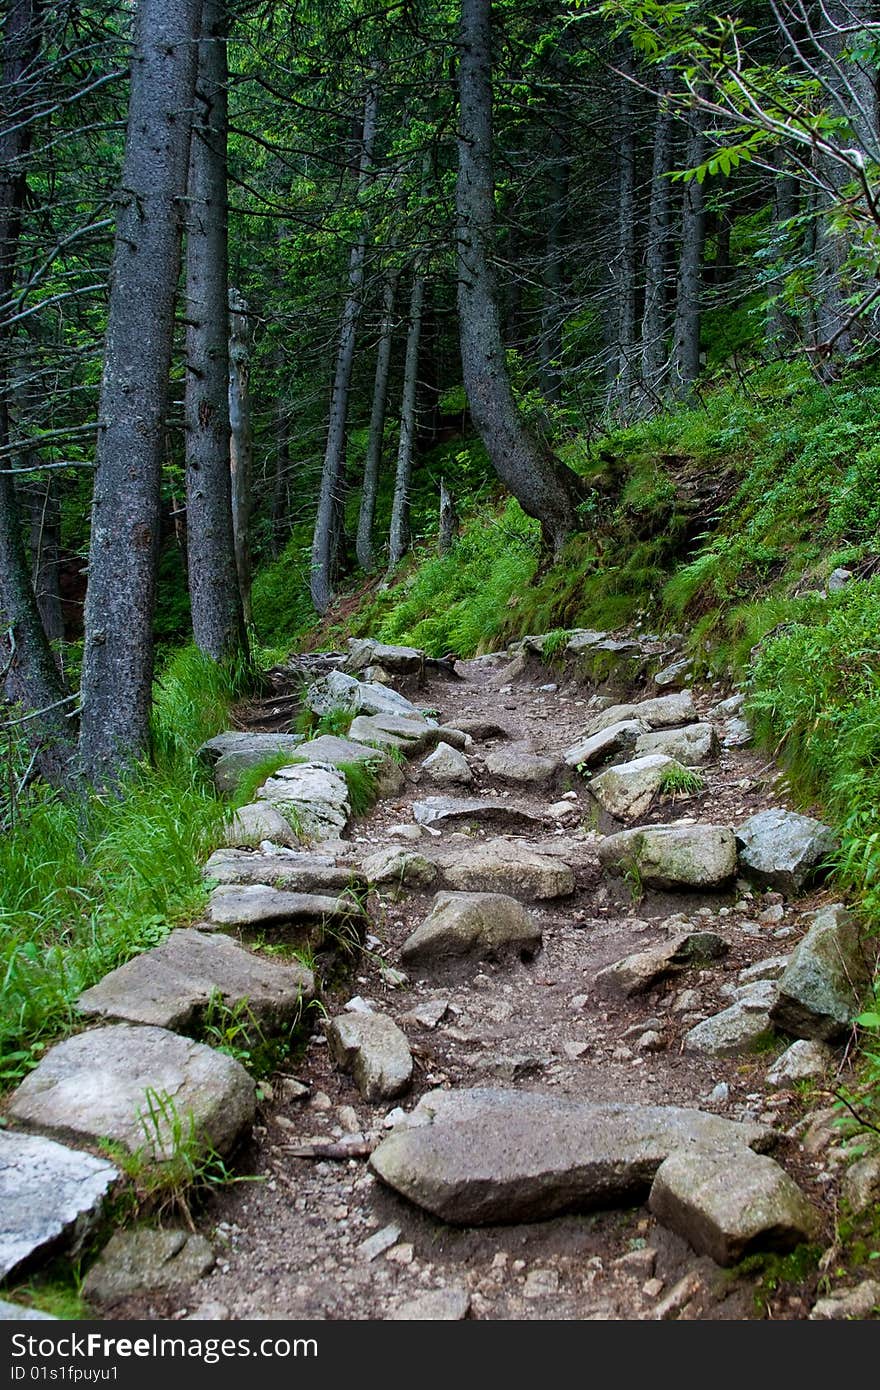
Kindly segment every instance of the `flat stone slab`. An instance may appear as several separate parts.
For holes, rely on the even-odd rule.
[[[613,766],[592,778],[589,783],[589,791],[603,809],[618,820],[633,821],[645,814],[662,789],[666,776],[674,772],[684,772],[683,768],[671,758],[656,753],[642,756],[630,761]]]
[[[485,892],[506,894],[525,902],[543,901],[569,896],[575,890],[575,876],[572,867],[561,859],[550,855],[521,839],[498,837],[463,848],[441,847],[429,851],[447,888],[467,892]]]
[[[839,843],[837,836],[828,826],[813,818],[780,808],[758,812],[737,827],[736,833],[740,854],[740,869],[745,876],[790,896],[795,896],[823,871]]]
[[[58,1319],[53,1315],[37,1309],[11,1303],[5,1300],[0,1299],[0,1321],[24,1321],[46,1320],[53,1321]]]
[[[866,947],[855,916],[839,902],[822,910],[815,915],[807,934],[794,949],[779,982],[778,996],[771,1012],[772,1021],[782,1030],[800,1038],[831,1041],[847,1032],[870,988],[872,973],[869,967]]]
[[[741,1149],[732,1163],[730,1155],[711,1153],[673,1153],[658,1169],[650,1194],[649,1207],[659,1221],[687,1240],[699,1254],[708,1254],[718,1265],[729,1266],[758,1251],[787,1251],[817,1235],[821,1225],[818,1213],[797,1185],[772,1158]]]
[[[85,1298],[96,1303],[109,1304],[141,1292],[171,1289],[181,1285],[194,1283],[210,1271],[215,1261],[213,1249],[205,1237],[180,1230],[135,1229],[116,1231],[87,1274],[82,1289]]]
[[[516,952],[534,955],[542,941],[542,930],[518,900],[506,895],[487,893],[441,892],[436,895],[430,913],[401,947],[401,960],[405,963],[436,966],[470,957],[485,958]]]
[[[417,714],[407,717],[391,714],[374,716],[358,715],[349,727],[349,738],[368,746],[373,746],[384,751],[395,750],[403,753],[408,757],[418,756],[429,751],[440,741],[452,742],[438,727]]]
[[[603,839],[598,848],[600,862],[610,873],[623,873],[630,869],[648,886],[662,888],[718,888],[735,876],[737,865],[736,840],[730,828],[706,825],[644,827],[623,831]]]
[[[327,1027],[326,1034],[331,1056],[341,1069],[351,1074],[364,1100],[375,1102],[399,1096],[410,1087],[414,1061],[405,1035],[390,1016],[380,1013],[345,1013],[334,1019]]]
[[[453,1286],[425,1291],[406,1302],[388,1314],[387,1320],[449,1320],[456,1321],[465,1319],[470,1308],[471,1294],[465,1286]]]
[[[208,740],[198,749],[197,756],[215,765],[221,758],[233,755],[251,760],[246,766],[253,766],[280,752],[296,756],[304,738],[299,734],[236,731],[226,731]]]
[[[46,1257],[63,1245],[77,1247],[99,1219],[105,1199],[119,1176],[115,1167],[106,1160],[68,1148],[47,1138],[0,1129],[0,1280],[15,1273],[37,1257]],[[27,1309],[17,1315],[27,1317]]]
[[[199,1148],[228,1153],[253,1122],[256,1107],[254,1082],[238,1061],[205,1045],[157,1027],[118,1024],[80,1033],[53,1046],[12,1095],[7,1113],[14,1122],[30,1130],[75,1144],[96,1145],[105,1138],[160,1160],[169,1156],[174,1144],[175,1117],[188,1137],[191,1121]]]
[[[678,692],[653,698],[636,703],[612,705],[592,717],[584,730],[584,738],[602,731],[612,725],[622,721],[637,720],[650,729],[667,728],[697,722],[697,713],[691,690],[683,690]]]
[[[667,939],[643,951],[629,955],[599,971],[594,981],[597,992],[627,998],[646,992],[660,980],[691,966],[722,957],[729,949],[729,943],[715,933],[706,931],[683,934]]]
[[[353,864],[339,863],[333,855],[304,851],[300,853],[270,854],[233,849],[221,849],[212,854],[203,870],[203,876],[219,885],[259,885],[289,892],[327,894],[336,894],[343,889],[364,887],[363,877]]]
[[[635,749],[637,755],[662,754],[688,767],[703,766],[716,758],[719,750],[719,740],[714,726],[708,723],[697,723],[670,730],[656,730],[640,735],[636,742]]]
[[[300,828],[305,836],[319,841],[338,838],[346,827],[351,811],[347,783],[343,774],[327,764],[305,763],[282,768],[259,789],[256,799],[273,805],[292,825]]]
[[[620,752],[634,747],[647,726],[638,720],[630,719],[614,723],[594,734],[580,740],[565,751],[564,762],[569,767],[590,767],[600,764]]]
[[[556,757],[535,753],[529,744],[521,743],[506,743],[484,754],[484,760],[488,774],[495,779],[529,785],[541,785],[553,779],[562,768],[562,762]]]
[[[312,972],[296,962],[282,963],[254,955],[224,936],[183,929],[173,931],[163,944],[129,960],[80,996],[77,1006],[88,1017],[152,1025],[178,1032],[196,1028],[213,999],[232,1009],[245,1006],[264,1034],[287,1031],[300,1014],[303,1003],[314,996],[315,984]]]
[[[368,748],[364,744],[350,738],[325,734],[305,742],[299,747],[298,754],[304,761],[327,764],[336,767],[346,763],[373,762],[381,763],[385,756],[379,749]]]
[[[447,1222],[465,1224],[512,1223],[545,1219],[562,1213],[636,1201],[646,1194],[661,1163],[673,1152],[721,1151],[732,1161],[749,1146],[767,1147],[773,1135],[758,1125],[737,1123],[696,1110],[673,1107],[585,1103],[534,1092],[476,1088],[462,1091],[433,1092],[422,1098],[406,1126],[398,1126],[372,1154],[370,1164],[382,1181],[414,1203]]]
[[[469,736],[476,742],[483,742],[495,739],[506,739],[510,737],[510,731],[490,717],[475,715],[458,718],[456,722],[456,727],[461,732]]]
[[[544,818],[502,799],[480,798],[457,798],[438,796],[431,796],[413,804],[413,816],[418,824],[436,828],[455,827],[461,823],[492,824],[511,829],[525,829],[544,828]]]
[[[361,915],[361,910],[353,897],[291,892],[261,885],[222,885],[211,892],[207,912],[209,921],[219,927],[275,928],[302,923],[320,923],[326,921],[344,921]]]

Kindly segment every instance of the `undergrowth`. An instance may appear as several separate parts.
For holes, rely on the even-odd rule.
[[[153,726],[156,762],[135,766],[113,791],[63,795],[36,784],[9,831],[0,840],[0,1086],[14,1083],[36,1063],[49,1041],[80,1023],[75,1001],[81,992],[131,956],[161,941],[174,923],[197,919],[207,898],[199,866],[218,841],[227,810],[215,792],[208,772],[194,757],[195,748],[227,722],[229,707],[242,688],[243,673],[220,668],[189,647],[175,656],[157,682]]]

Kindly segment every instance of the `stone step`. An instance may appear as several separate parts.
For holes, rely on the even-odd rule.
[[[542,930],[518,900],[506,895],[493,893],[440,892],[436,895],[430,913],[401,946],[401,958],[404,963],[417,965],[422,972],[436,973],[455,967],[465,960],[484,959],[515,955],[532,957],[541,946]]]
[[[417,1205],[449,1223],[473,1225],[544,1220],[565,1212],[637,1202],[646,1196],[660,1164],[674,1152],[722,1152],[730,1165],[751,1148],[767,1148],[773,1132],[755,1124],[734,1122],[699,1110],[674,1107],[579,1102],[536,1092],[476,1088],[462,1091],[434,1091],[423,1097],[405,1125],[399,1125],[371,1156],[371,1166],[384,1183]]]
[[[120,1176],[116,1168],[106,1160],[65,1147],[49,1138],[0,1129],[0,1281],[63,1248],[78,1248],[100,1219],[105,1200]],[[22,1309],[18,1316],[28,1316]]]
[[[230,1009],[247,1010],[242,1021],[253,1019],[254,1043],[259,1037],[288,1032],[300,1019],[304,1003],[314,997],[315,985],[313,973],[297,962],[282,963],[257,956],[222,935],[182,929],[173,931],[167,941],[123,964],[81,995],[76,1006],[87,1017],[157,1026],[174,1031],[194,1031],[213,1000]]]
[[[721,888],[732,880],[737,872],[737,854],[734,833],[727,827],[700,824],[647,826],[626,830],[607,837],[598,846],[599,859],[605,869],[612,874],[632,873],[642,884],[651,887],[671,889]]]
[[[413,804],[413,816],[418,824],[436,829],[455,828],[463,824],[490,824],[509,829],[530,829],[545,828],[545,817],[502,799],[484,798],[456,798],[432,795]]]
[[[212,1150],[229,1154],[252,1124],[256,1109],[255,1084],[238,1061],[205,1045],[158,1027],[117,1024],[81,1033],[54,1045],[14,1092],[7,1109],[8,1118],[24,1129],[75,1145],[97,1147],[104,1139],[116,1142],[129,1151],[156,1160],[166,1159],[183,1146],[196,1161]]]
[[[338,838],[346,828],[351,811],[348,789],[344,775],[330,766],[323,764],[302,763],[282,768],[259,789],[256,796],[258,802],[267,802],[307,838],[319,842]]]
[[[344,889],[358,890],[366,886],[365,878],[353,863],[339,862],[335,856],[305,851],[269,854],[230,849],[215,851],[206,863],[203,872],[205,878],[224,885],[262,885],[285,891],[308,894],[335,894]]]
[[[257,884],[225,884],[214,889],[210,896],[207,912],[210,922],[219,927],[266,929],[329,923],[341,924],[362,917],[363,910],[355,897],[350,895],[332,896],[308,893],[292,892]]]

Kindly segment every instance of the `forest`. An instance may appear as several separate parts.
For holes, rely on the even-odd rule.
[[[435,0],[5,0],[0,44],[0,1200],[31,1208],[3,1175],[3,1145],[57,1139],[108,1173],[89,1210],[18,1251],[0,1234],[0,1303],[56,1317],[168,1318],[186,1305],[216,1319],[875,1318],[880,1315],[880,451],[871,422],[880,403],[880,4],[860,0]],[[671,1139],[595,1227],[581,1213],[597,1205],[551,1152],[543,1185],[509,1156],[538,1132],[592,1135],[586,1105],[631,1104],[623,1146],[639,1147],[647,1105],[689,1114],[706,1170],[690,1171]],[[510,1136],[470,1187],[458,1176],[432,1197],[399,1098],[415,1087],[424,1134],[480,1121]],[[218,1112],[242,1117],[229,1135],[155,1082],[147,1031],[230,1060]],[[89,1044],[85,1072],[136,1088],[135,1124],[42,1114],[36,1095]],[[114,1241],[173,1230],[181,1273],[112,1284],[144,1251],[106,1261]],[[349,1225],[323,1266],[305,1227],[315,1209]],[[742,1161],[742,1192],[724,1190],[711,1120]],[[534,1243],[524,1265],[486,1235],[507,1223]],[[142,969],[150,1005],[109,1002],[100,991],[117,976],[132,996]],[[658,866],[648,840],[662,829],[695,839]],[[134,1082],[113,1050],[139,1028],[145,1035]],[[577,1033],[547,1001],[557,980],[578,1003]],[[467,1258],[443,1244],[461,1226],[474,1237]],[[306,1251],[299,1266],[279,1254],[282,1234]]]

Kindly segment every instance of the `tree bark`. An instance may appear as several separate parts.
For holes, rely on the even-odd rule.
[[[60,501],[49,473],[43,487],[32,488],[29,495],[30,511],[30,547],[32,580],[39,614],[47,638],[50,642],[63,640],[64,626],[61,603],[59,571],[60,567],[60,542],[61,514]]]
[[[416,401],[418,382],[419,351],[425,283],[422,271],[417,267],[414,272],[410,298],[398,451],[389,539],[389,572],[400,563],[410,544],[409,496],[412,471],[416,422]]]
[[[84,771],[96,784],[115,781],[122,765],[147,754],[153,665],[153,621],[160,514],[160,479],[173,335],[173,310],[180,263],[181,229],[179,202],[186,185],[201,0],[139,0],[132,62],[131,89],[113,261],[100,404],[86,612],[80,753]]]
[[[540,387],[545,399],[558,405],[562,399],[563,306],[564,272],[564,230],[567,218],[571,161],[570,152],[561,131],[553,129],[550,144],[551,169],[544,267],[542,275],[543,297],[540,349],[541,363]]]
[[[336,576],[334,572],[339,540],[340,510],[343,494],[347,414],[357,329],[361,310],[363,278],[367,244],[367,224],[363,219],[360,232],[350,252],[348,272],[348,286],[339,333],[334,379],[331,394],[328,432],[312,546],[310,595],[317,612],[323,615],[332,600]],[[373,81],[368,88],[365,98],[357,194],[362,195],[370,181],[378,110],[378,87]]]
[[[672,169],[674,146],[674,115],[662,90],[658,100],[655,121],[649,212],[645,260],[645,293],[641,329],[641,371],[643,384],[648,395],[655,400],[667,362],[667,339],[669,334],[668,293],[671,192],[670,174]],[[668,76],[664,72],[661,76],[663,88],[668,87]]]
[[[700,371],[701,296],[703,251],[705,236],[705,199],[703,186],[693,177],[684,186],[680,248],[676,286],[676,306],[674,322],[670,377],[673,394],[686,398]],[[696,110],[691,113],[685,159],[687,168],[694,168],[703,161],[705,143],[702,113]]]
[[[384,280],[382,317],[377,352],[372,404],[358,523],[356,549],[358,562],[365,571],[371,570],[375,562],[373,530],[383,445],[394,322],[394,308],[398,277],[397,271],[387,272]]]
[[[230,458],[228,308],[227,91],[227,14],[222,0],[205,0],[199,51],[195,112],[190,147],[186,268],[187,324],[187,372],[185,385],[187,561],[194,641],[199,649],[217,662],[244,653],[247,642],[234,548]]]
[[[230,427],[229,460],[235,567],[245,624],[249,627],[252,622],[251,590],[252,584],[252,565],[250,547],[250,524],[252,508],[253,474],[253,450],[250,399],[250,365],[251,327],[247,303],[237,289],[231,288],[228,296],[229,319],[228,361],[229,365],[228,404]]]
[[[20,700],[32,719],[24,727],[38,752],[37,764],[48,780],[61,781],[66,774],[74,748],[73,726],[65,714],[65,691],[46,636],[28,566],[13,476],[4,462],[0,471],[0,603],[5,639],[6,690],[13,699]],[[3,28],[2,87],[4,108],[14,118],[0,130],[0,305],[7,306],[12,298],[26,189],[26,161],[31,142],[29,122],[16,124],[14,115],[33,102],[34,67],[39,52],[41,15],[38,0],[12,0]],[[6,459],[11,438],[8,327],[0,321],[0,446]]]
[[[629,53],[624,53],[619,61],[622,73],[618,83],[617,134],[617,236],[616,253],[612,262],[612,320],[615,325],[614,342],[615,360],[609,404],[626,415],[632,398],[637,366],[636,309],[636,223],[635,112],[635,90],[629,79],[633,67]]]
[[[458,520],[453,496],[447,485],[445,478],[441,478],[438,538],[438,555],[442,558],[450,552],[454,543],[458,528]]]
[[[459,69],[460,115],[458,137],[457,215],[458,303],[463,376],[473,419],[497,474],[515,496],[526,513],[540,521],[545,541],[557,554],[577,524],[578,479],[532,436],[518,416],[506,365],[495,282],[491,264],[494,226],[494,183],[492,133],[491,0],[462,0]]]

